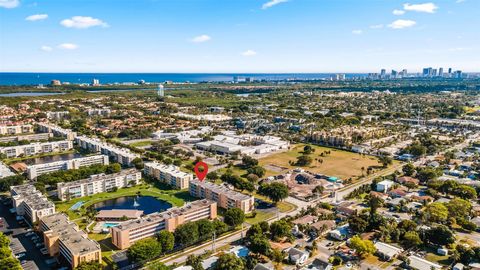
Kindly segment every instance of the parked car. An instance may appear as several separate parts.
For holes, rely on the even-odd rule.
[[[25,253],[20,253],[16,255],[15,254],[15,258],[19,259],[25,256]]]
[[[37,243],[35,246],[38,248],[44,247],[44,244],[42,243]]]
[[[34,233],[36,232],[30,231],[25,234],[26,237],[30,237],[36,234]]]
[[[44,247],[40,249],[41,253],[44,255],[48,255],[48,251],[47,248]]]

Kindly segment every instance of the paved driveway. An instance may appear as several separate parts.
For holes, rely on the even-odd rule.
[[[9,237],[14,245],[15,246],[11,249],[14,250],[14,254],[25,253],[24,257],[20,258],[20,261],[26,262],[21,266],[25,269],[33,270],[38,269],[53,269],[48,266],[44,261],[49,258],[43,255],[37,247],[35,247],[35,243],[31,239],[24,234],[28,233],[27,228],[21,226],[16,220],[15,216],[9,212],[10,205],[4,205],[3,202],[0,206],[0,215],[4,218],[7,225],[5,228],[12,231],[12,233]]]

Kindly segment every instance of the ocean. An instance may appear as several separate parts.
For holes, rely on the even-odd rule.
[[[76,84],[83,83],[91,83],[93,79],[98,79],[101,84],[122,83],[127,83],[131,82],[136,83],[143,79],[146,82],[158,83],[167,81],[180,82],[225,82],[232,81],[235,76],[242,78],[250,77],[259,80],[273,80],[277,81],[290,79],[307,80],[312,80],[329,78],[334,74],[330,73],[250,73],[252,74],[242,73],[237,74],[231,73],[140,73],[26,73],[0,72],[0,85],[36,85],[40,84],[47,85],[53,80],[59,80],[62,82],[67,82]],[[367,74],[346,74],[346,78],[357,77],[362,77]]]

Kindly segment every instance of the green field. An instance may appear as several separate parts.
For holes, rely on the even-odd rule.
[[[370,166],[382,166],[375,157],[366,155],[366,157],[357,153],[320,146],[312,145],[315,150],[316,151],[309,155],[312,157],[313,161],[311,165],[301,168],[315,173],[319,173],[330,176],[334,176],[343,179],[353,178],[357,176],[362,176],[362,173],[366,173],[367,168]],[[277,175],[298,167],[290,165],[289,161],[296,162],[297,158],[302,155],[303,148],[306,144],[298,144],[292,146],[290,150],[274,154],[260,159],[259,164],[267,170],[266,176]],[[324,156],[319,155],[326,151],[330,151],[331,153]],[[322,159],[324,163],[314,160],[316,159]],[[362,167],[365,169],[362,171]]]
[[[130,146],[137,147],[144,147],[151,146],[152,142],[148,140],[144,141],[140,141],[133,143],[129,144]]]

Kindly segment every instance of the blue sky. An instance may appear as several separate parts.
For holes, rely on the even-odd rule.
[[[468,71],[480,71],[480,0],[403,0],[201,0],[0,0],[0,71],[69,72],[378,72],[380,68],[393,69],[407,69],[413,72],[427,66],[453,68]]]

